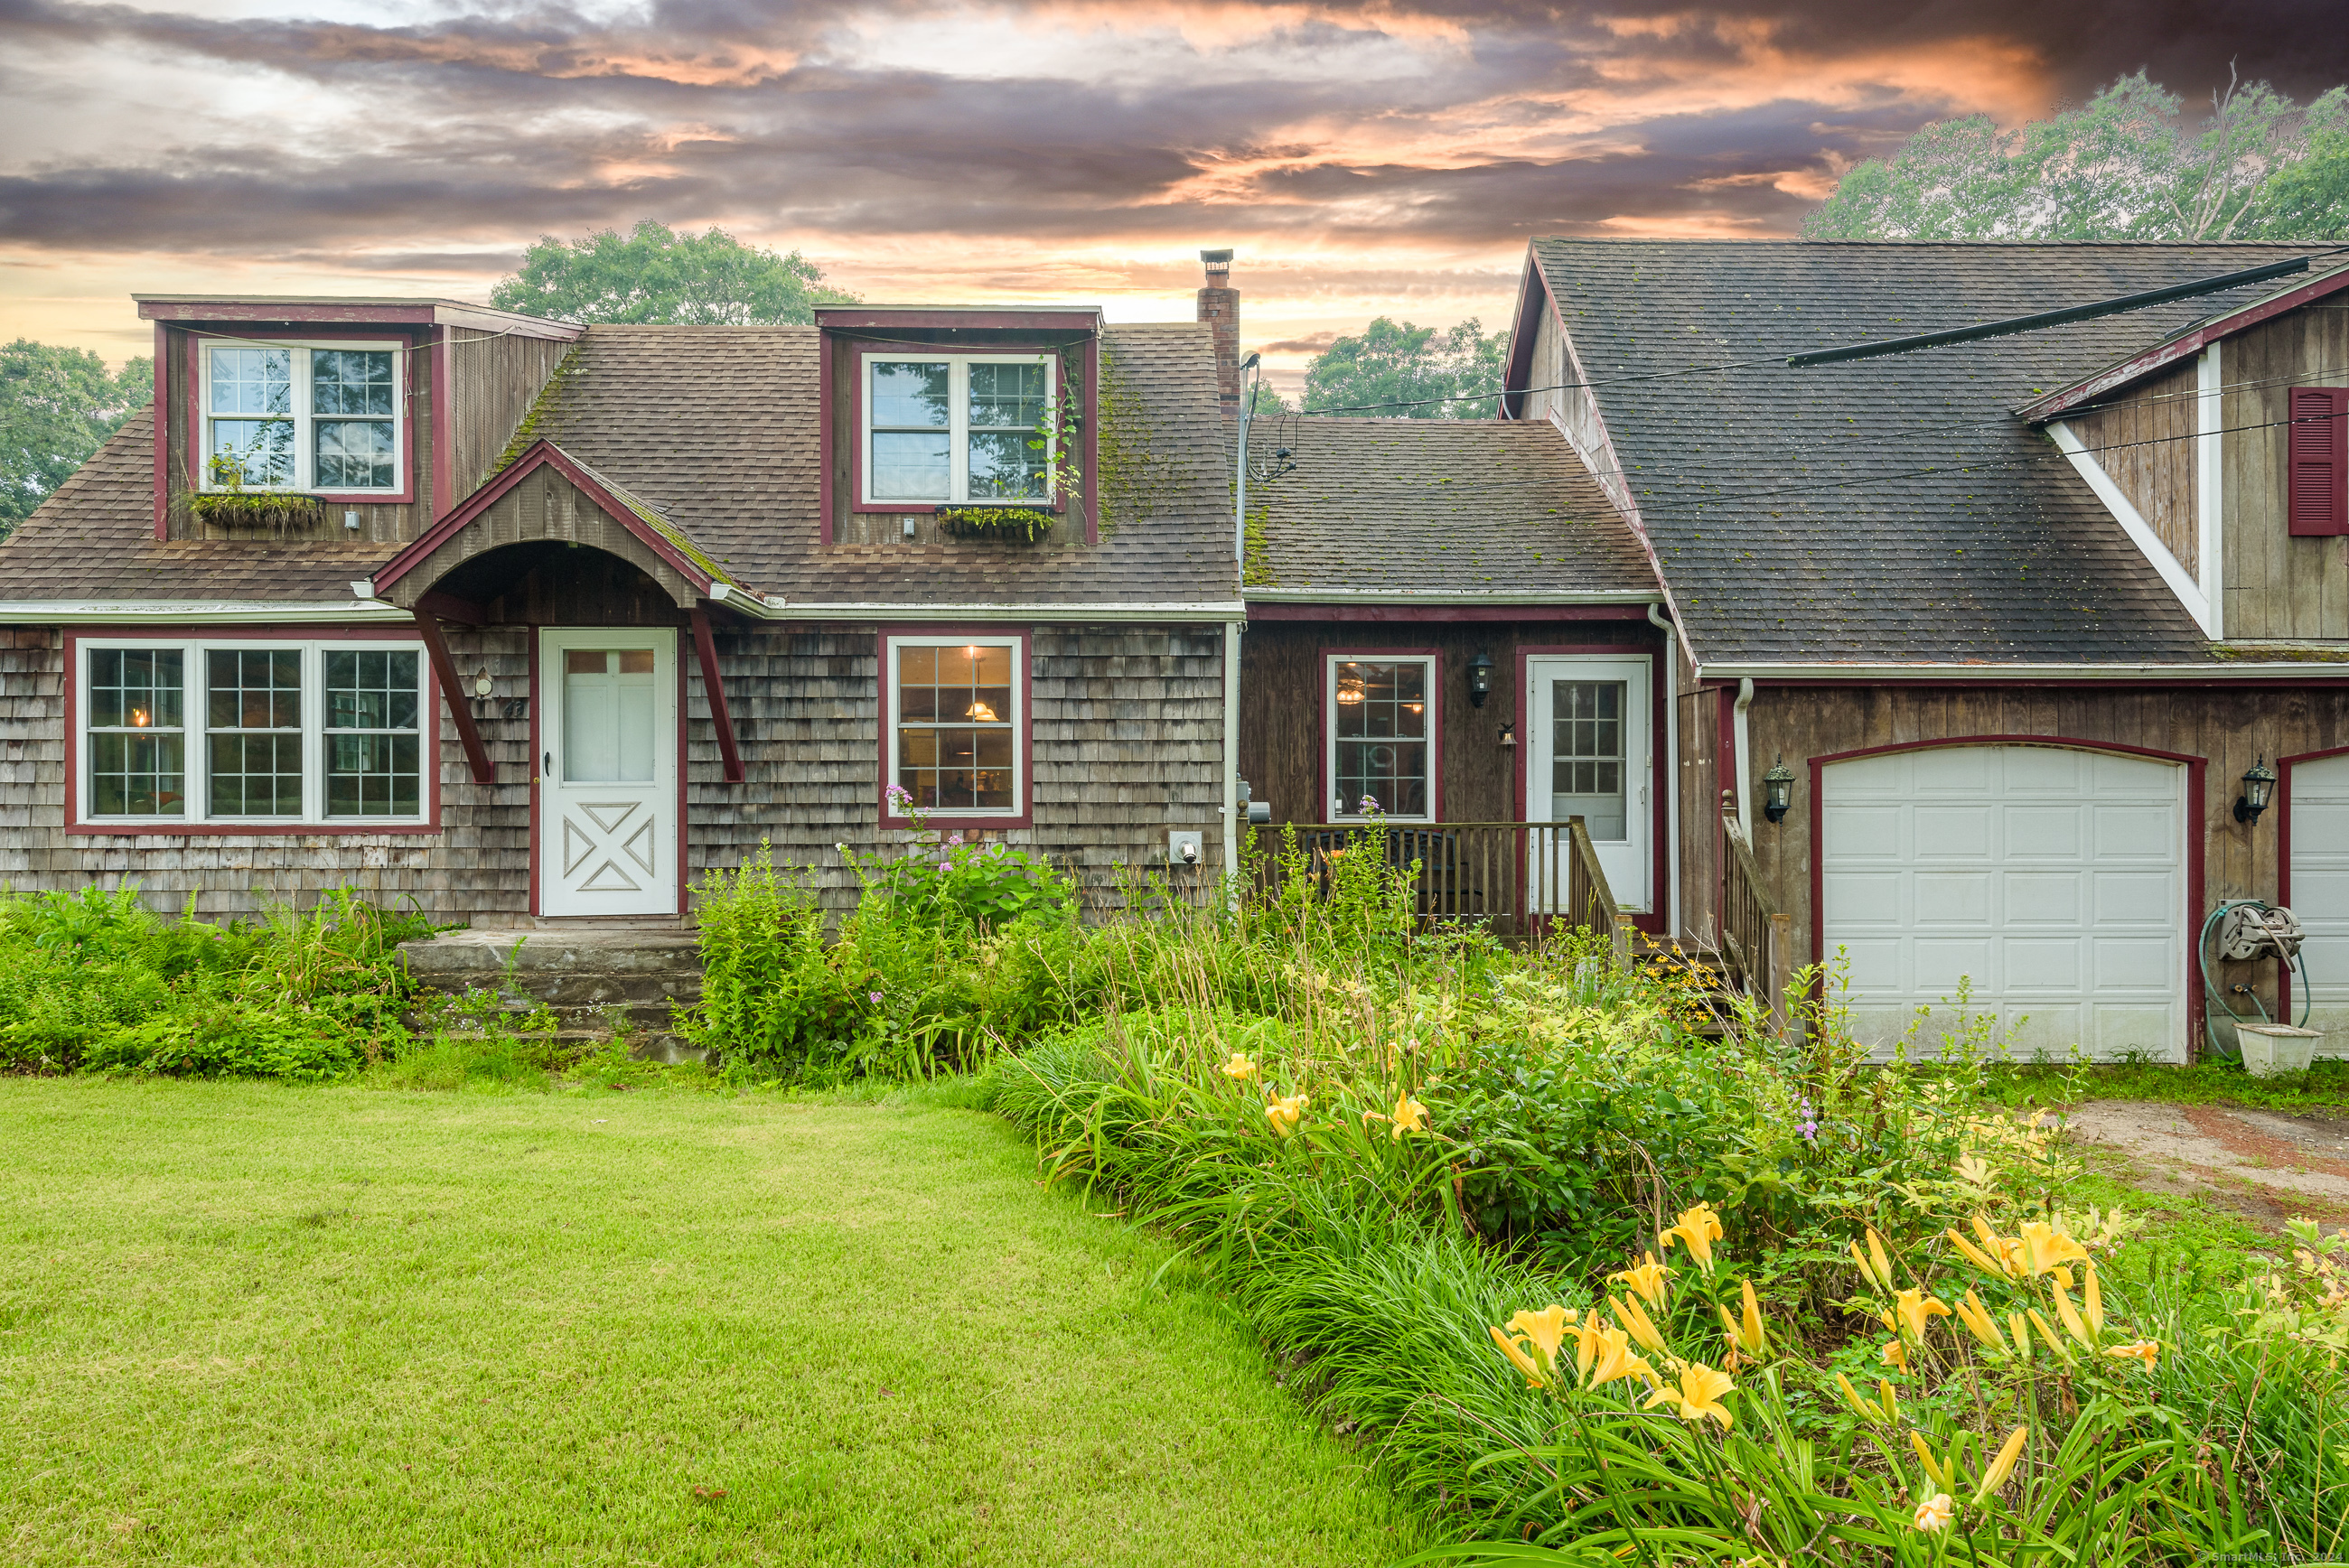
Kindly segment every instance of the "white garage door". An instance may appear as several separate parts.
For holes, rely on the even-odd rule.
[[[1823,769],[1822,922],[1826,954],[1848,953],[1852,1027],[1859,1040],[1887,1051],[1927,1008],[1911,1051],[1930,1056],[1956,1026],[1955,1003],[1965,982],[1975,1011],[1995,1016],[2021,1056],[2142,1052],[2182,1061],[2187,1037],[2184,766],[2145,758],[2044,747],[2004,745],[1902,751],[1831,764]]]
[[[2293,766],[2291,776],[2289,803],[2292,837],[2289,901],[2309,935],[2302,954],[2315,1002],[2309,1026],[2327,1032],[2319,1048],[2328,1055],[2349,1055],[2349,754]],[[2293,1006],[2295,1022],[2302,1004],[2296,996]]]

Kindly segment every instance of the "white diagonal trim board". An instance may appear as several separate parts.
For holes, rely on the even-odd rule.
[[[2211,615],[2210,602],[2201,586],[2163,542],[2065,422],[2058,420],[2047,426],[2048,434],[2131,539],[2208,636],[2216,641],[2219,634]]]

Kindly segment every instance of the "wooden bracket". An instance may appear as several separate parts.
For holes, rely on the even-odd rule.
[[[494,769],[471,714],[470,705],[435,615],[420,603],[412,614],[467,757],[472,780],[479,785],[494,783]]]
[[[730,785],[743,783],[746,776],[720,675],[712,633],[705,605],[697,603],[689,610],[689,620],[706,695],[723,763],[723,780]]]

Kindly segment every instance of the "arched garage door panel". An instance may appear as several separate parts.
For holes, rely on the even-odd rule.
[[[1830,764],[1822,769],[1822,928],[1826,954],[1847,950],[1854,1033],[1878,1051],[1889,1051],[1925,1007],[1915,1049],[1929,1055],[1952,1028],[1961,985],[1970,984],[1971,1006],[2010,1027],[2019,1055],[2066,1056],[2077,1046],[2098,1057],[2136,1050],[2182,1061],[2187,1036],[2183,766],[2147,758],[2036,746],[2002,745],[1941,748],[1888,753]]]
[[[2292,861],[2289,902],[2308,933],[2302,954],[2314,999],[2309,1026],[2327,1033],[2319,1048],[2328,1055],[2349,1056],[2349,754],[2293,765],[2291,780]],[[2301,1005],[2295,997],[2295,1021]]]

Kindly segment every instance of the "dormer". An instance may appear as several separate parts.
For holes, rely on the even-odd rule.
[[[844,304],[816,306],[823,433],[823,542],[828,545],[976,544],[1084,545],[1099,542],[1095,443],[1102,319],[1097,306],[909,306]]]
[[[396,542],[412,539],[481,483],[582,327],[440,299],[134,295],[156,332],[155,524],[157,538],[243,537]]]
[[[2308,644],[2349,641],[2349,266],[2312,268],[2070,386],[2051,389],[2017,412],[2043,428],[2211,639],[2236,644]]]

